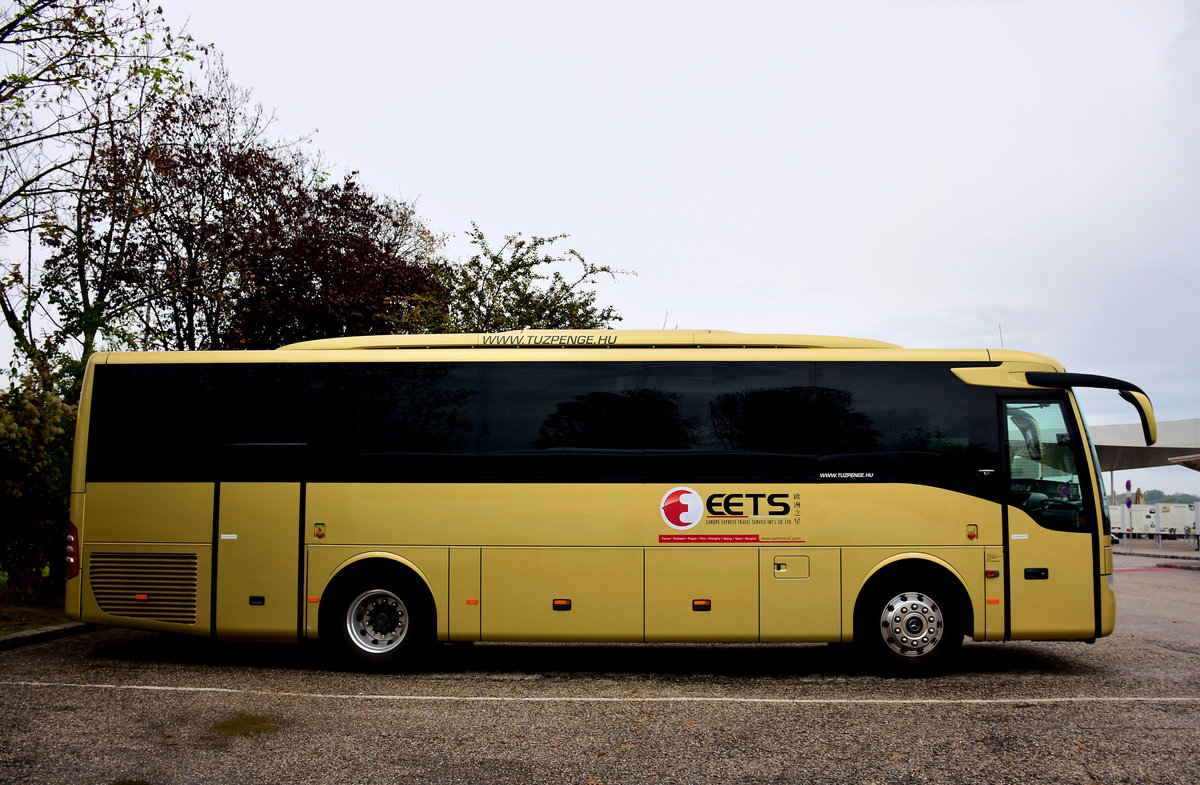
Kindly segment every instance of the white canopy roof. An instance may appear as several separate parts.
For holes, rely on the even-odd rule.
[[[1131,424],[1092,426],[1090,431],[1096,445],[1101,466],[1104,471],[1122,470],[1173,465],[1182,465],[1200,472],[1200,419],[1161,421],[1157,423],[1157,441],[1152,447],[1145,446],[1141,424]]]

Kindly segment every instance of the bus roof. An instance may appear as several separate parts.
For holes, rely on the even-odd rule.
[[[750,334],[728,331],[704,330],[522,330],[497,333],[455,334],[437,334],[347,337],[313,340],[281,346],[280,350],[294,351],[478,347],[499,348],[539,347],[544,348],[689,347],[750,347],[846,349],[891,349],[902,348],[895,344],[876,340],[829,336],[774,334]]]

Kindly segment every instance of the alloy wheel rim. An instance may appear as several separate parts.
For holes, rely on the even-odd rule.
[[[376,654],[388,652],[400,645],[407,635],[409,622],[406,606],[399,596],[388,590],[374,589],[361,593],[349,606],[346,618],[346,624],[350,639],[357,647],[366,652]]]
[[[905,592],[897,595],[884,604],[881,616],[881,632],[885,643],[892,652],[903,657],[920,657],[933,651],[944,634],[945,620],[940,606],[929,596],[918,592]]]

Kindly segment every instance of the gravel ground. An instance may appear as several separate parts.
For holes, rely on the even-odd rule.
[[[470,783],[923,782],[1200,783],[1200,571],[1157,569],[1145,557],[1117,556],[1118,625],[1116,634],[1091,646],[1077,643],[967,644],[954,673],[921,680],[884,679],[862,671],[842,646],[475,645],[440,648],[425,673],[375,675],[340,671],[324,663],[319,649],[298,646],[231,644],[126,630],[104,630],[0,653],[0,782],[41,783]]]

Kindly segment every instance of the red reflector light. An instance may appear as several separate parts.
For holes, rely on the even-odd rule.
[[[996,605],[1000,604],[1000,600],[997,598],[990,598],[986,600],[986,604],[992,605]]]
[[[149,600],[149,594],[135,594],[133,599],[140,601],[145,601]]]
[[[79,572],[78,533],[77,527],[73,524],[69,524],[67,539],[66,554],[66,571],[65,578],[69,580],[78,576]]]
[[[985,570],[985,578],[997,578],[1000,574],[998,570]]]
[[[317,603],[320,601],[320,597],[314,596],[310,596],[306,598],[309,603]]]
[[[466,599],[466,601],[465,601],[467,605],[476,605],[480,604],[478,599]]]

